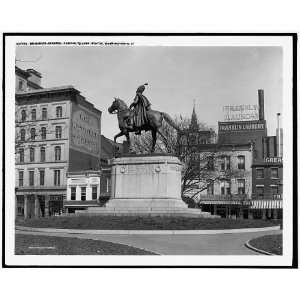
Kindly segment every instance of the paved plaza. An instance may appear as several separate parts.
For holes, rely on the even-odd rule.
[[[65,237],[74,237],[82,239],[89,239],[105,241],[122,244],[144,249],[163,255],[259,255],[259,254],[247,248],[244,244],[249,240],[264,235],[277,234],[281,232],[280,230],[267,231],[261,232],[235,233],[214,234],[180,235],[159,235],[159,234],[124,235],[114,234],[108,235],[88,233],[83,234],[54,232],[31,232],[20,230],[16,230],[16,234],[41,235]]]

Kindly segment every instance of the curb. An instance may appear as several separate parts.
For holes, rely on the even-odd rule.
[[[276,254],[271,253],[255,247],[251,245],[250,246],[250,241],[252,240],[248,240],[245,244],[246,247],[251,250],[259,253],[262,254],[270,256],[274,256]]]
[[[18,230],[33,232],[56,233],[82,234],[116,235],[177,235],[202,235],[223,234],[246,233],[252,233],[259,232],[280,230],[280,226],[276,226],[257,228],[228,229],[220,230],[103,230],[83,229],[85,230],[79,229],[67,229],[45,228],[34,228],[30,227],[16,226],[15,229]]]

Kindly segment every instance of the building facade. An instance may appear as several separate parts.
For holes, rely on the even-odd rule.
[[[253,146],[250,142],[249,144],[219,144],[211,145],[210,149],[207,147],[200,149],[205,153],[214,153],[215,158],[211,167],[211,174],[207,182],[207,187],[200,192],[199,202],[198,202],[203,211],[207,211],[227,218],[249,218],[249,208],[251,204],[252,190],[252,174]]]
[[[100,169],[101,129],[101,112],[83,97],[78,90],[71,86],[64,87],[31,89],[22,91],[16,90],[16,193],[16,212],[17,216],[31,217],[44,216],[60,214],[64,211],[63,202],[66,198],[67,172],[96,169]]]

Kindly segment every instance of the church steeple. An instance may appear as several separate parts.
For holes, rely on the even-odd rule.
[[[190,130],[197,131],[199,130],[199,125],[197,120],[197,116],[195,110],[195,101],[194,99],[193,112],[192,110],[191,122],[189,128]]]

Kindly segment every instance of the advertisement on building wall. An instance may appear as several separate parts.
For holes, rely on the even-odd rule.
[[[96,156],[100,156],[100,141],[101,137],[100,124],[100,118],[97,117],[92,113],[82,107],[77,105],[73,105],[72,109],[71,130],[71,134],[70,147],[76,150],[90,154]]]
[[[244,104],[242,105],[231,105],[223,106],[224,120],[225,122],[232,121],[245,121],[258,120],[259,118],[259,106],[255,104],[254,105],[248,104]]]
[[[219,133],[222,132],[231,132],[246,131],[250,131],[265,130],[265,121],[261,121],[257,120],[259,121],[254,121],[244,122],[246,121],[240,122],[219,122]]]

